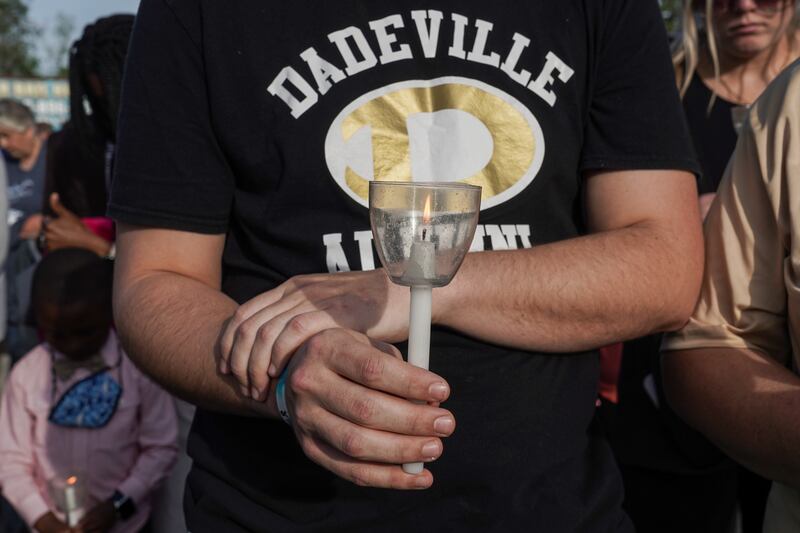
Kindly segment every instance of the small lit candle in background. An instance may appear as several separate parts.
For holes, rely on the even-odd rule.
[[[64,513],[65,511],[68,526],[73,527],[77,525],[83,515],[83,507],[79,493],[78,479],[77,476],[70,476],[66,481],[64,489]]]

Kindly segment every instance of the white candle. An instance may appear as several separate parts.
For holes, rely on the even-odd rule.
[[[408,353],[408,362],[413,365],[425,369],[429,369],[429,357],[431,322],[432,288],[428,286],[416,286],[411,288],[411,296]]]
[[[435,248],[434,243],[419,239],[412,244],[410,261],[407,276],[419,283],[411,286],[408,361],[415,366],[428,369],[429,363],[429,352],[431,317],[432,289],[430,283],[435,277]]]
[[[429,366],[429,358],[431,323],[432,288],[430,283],[436,278],[436,268],[435,245],[430,241],[431,199],[430,194],[426,199],[423,212],[422,225],[419,238],[413,240],[410,252],[409,265],[405,276],[411,281],[408,353],[408,362],[413,365],[427,370]],[[407,474],[421,474],[424,468],[423,462],[403,464],[403,469]]]
[[[381,262],[393,283],[411,287],[408,346],[408,363],[428,370],[430,354],[432,287],[448,284],[458,268],[472,241],[480,207],[480,187],[457,184],[451,185],[431,183],[417,184],[372,181],[369,185],[370,219],[375,242]],[[403,470],[411,475],[423,472],[423,463],[402,464]],[[419,207],[424,197],[424,206],[420,217]]]
[[[426,284],[416,285],[411,287],[408,352],[408,362],[413,365],[425,369],[429,369],[429,358],[431,322],[432,287],[424,281],[432,281],[435,277],[435,248],[434,243],[417,238],[412,244],[410,260],[407,275],[410,279],[418,280]],[[408,463],[403,465],[404,471],[410,474],[420,474],[425,466],[421,463]]]
[[[412,244],[408,267],[406,273],[406,278],[420,282],[431,281],[435,278],[435,246],[433,242],[423,240],[419,239],[415,239]]]
[[[419,233],[415,233],[410,252],[409,261],[405,276],[409,280],[411,285],[429,285],[436,275],[436,267],[435,246],[431,239],[432,235],[430,224],[431,220],[431,198],[429,195],[426,199],[422,215],[422,223],[418,229]]]
[[[77,476],[71,476],[66,480],[66,484],[64,489],[65,503],[65,510],[70,511],[78,507],[77,498]]]
[[[431,321],[432,287],[428,286],[411,286],[410,316],[408,350],[408,362],[413,365],[428,370],[429,364]],[[403,469],[407,474],[421,474],[424,468],[423,462],[403,464]]]
[[[83,512],[82,506],[79,500],[77,482],[78,480],[76,476],[72,476],[66,480],[66,484],[64,490],[64,494],[65,502],[64,509],[66,516],[68,526],[72,527],[77,526],[84,513]]]

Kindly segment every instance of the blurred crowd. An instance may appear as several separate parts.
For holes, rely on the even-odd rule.
[[[29,530],[60,531],[172,531],[184,529],[181,510],[182,478],[169,479],[173,469],[186,475],[185,455],[179,449],[179,425],[184,445],[193,407],[174,399],[138,371],[126,357],[114,333],[111,304],[115,232],[113,223],[106,215],[107,192],[112,171],[116,125],[124,63],[134,17],[128,14],[103,18],[86,27],[70,51],[71,119],[59,130],[38,122],[27,105],[12,99],[0,99],[0,175],[5,193],[2,204],[9,224],[2,230],[4,257],[3,351],[0,361],[0,457],[0,483],[4,500],[0,518],[0,532],[13,533]]]
[[[3,267],[0,373],[0,487],[4,499],[0,517],[0,532],[39,531],[184,531],[181,506],[186,470],[185,440],[193,408],[162,390],[128,360],[115,335],[111,307],[115,233],[114,222],[105,215],[112,174],[123,68],[134,16],[121,15],[100,19],[85,29],[70,55],[71,118],[60,130],[38,123],[29,108],[17,100],[0,100],[0,181],[7,224],[0,232]],[[609,439],[625,482],[625,509],[640,532],[761,532],[771,483],[738,464],[674,411],[667,401],[660,362],[661,334],[602,348],[597,417]],[[751,106],[779,73],[800,56],[797,7],[792,0],[685,0],[681,30],[674,42],[675,79],[703,175],[698,182],[698,209],[707,214],[737,142],[738,132]],[[743,41],[732,24],[745,10],[769,30]]]

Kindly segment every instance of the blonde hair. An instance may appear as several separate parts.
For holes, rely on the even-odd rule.
[[[682,98],[686,93],[699,64],[701,49],[701,34],[705,33],[705,45],[713,66],[715,79],[719,80],[720,72],[719,56],[714,25],[713,8],[713,0],[705,0],[704,23],[702,30],[698,26],[697,18],[694,7],[695,0],[684,0],[683,5],[680,36],[672,55],[673,65],[675,69],[677,83]],[[795,8],[795,12],[787,30],[793,42],[793,48],[797,43],[797,36],[800,29],[800,3]],[[709,110],[713,106],[714,94],[709,105]]]

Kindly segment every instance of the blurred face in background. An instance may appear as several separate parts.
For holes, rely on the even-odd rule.
[[[83,360],[90,357],[99,352],[108,337],[111,326],[111,320],[110,305],[94,305],[90,303],[77,303],[59,306],[44,302],[36,311],[37,324],[44,338],[53,348],[67,357],[74,360]]]
[[[39,141],[34,127],[30,127],[24,130],[15,129],[0,122],[0,147],[7,152],[14,158],[20,160],[25,160],[33,154]]]
[[[745,60],[771,50],[786,33],[790,26],[795,13],[795,0],[706,0],[711,2],[714,21],[714,28],[720,53],[733,58]]]

